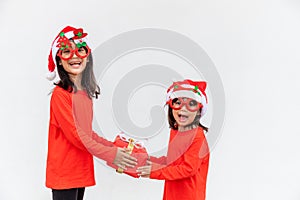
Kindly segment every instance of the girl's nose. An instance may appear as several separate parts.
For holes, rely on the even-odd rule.
[[[77,58],[78,57],[75,51],[74,50],[72,58]]]
[[[183,110],[187,111],[187,108],[185,103],[181,108],[181,110]]]

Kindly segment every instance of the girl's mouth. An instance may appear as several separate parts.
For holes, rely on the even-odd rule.
[[[72,61],[74,62],[69,62],[69,66],[70,64],[73,68],[77,68],[80,67],[81,63],[80,61]]]
[[[185,122],[188,118],[188,116],[187,115],[179,114],[178,115],[180,123],[181,122]]]

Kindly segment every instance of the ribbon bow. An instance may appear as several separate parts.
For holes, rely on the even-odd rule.
[[[144,147],[144,143],[141,141],[136,140],[131,138],[128,138],[124,133],[120,133],[119,136],[121,140],[128,143],[132,143],[134,146],[135,147],[139,149]]]
[[[78,43],[76,44],[77,48],[79,48],[87,46],[86,42],[80,42],[82,43]]]

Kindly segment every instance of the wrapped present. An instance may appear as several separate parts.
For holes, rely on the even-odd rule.
[[[108,165],[116,169],[117,172],[121,173],[125,173],[133,177],[137,178],[140,176],[138,176],[136,171],[138,167],[146,165],[146,162],[148,158],[148,154],[142,142],[134,139],[132,138],[127,138],[125,134],[121,133],[122,134],[117,135],[113,144],[118,147],[125,147],[129,149],[128,153],[137,159],[137,165],[133,168],[128,168],[125,170],[111,163],[108,163]]]

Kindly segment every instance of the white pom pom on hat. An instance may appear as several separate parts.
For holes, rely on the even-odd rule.
[[[46,78],[50,81],[54,80],[56,76],[56,74],[55,70],[57,66],[56,67],[56,62],[55,58],[57,54],[57,53],[62,46],[62,41],[69,41],[69,39],[72,39],[76,45],[78,43],[85,42],[88,46],[87,37],[87,33],[84,33],[82,28],[76,28],[69,26],[67,26],[61,30],[52,43],[50,52],[48,58],[48,72],[46,76]]]

